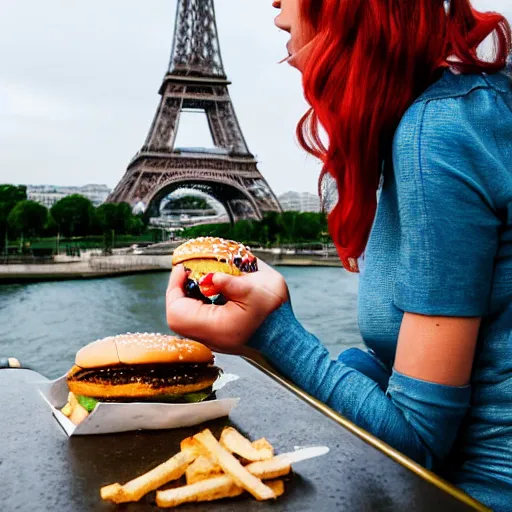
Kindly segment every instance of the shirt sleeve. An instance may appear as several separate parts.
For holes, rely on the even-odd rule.
[[[394,303],[400,310],[427,315],[473,317],[485,315],[488,311],[493,277],[494,261],[498,246],[500,222],[495,201],[495,184],[505,164],[500,159],[500,150],[492,130],[496,109],[490,92],[484,89],[473,92],[467,96],[439,99],[414,105],[402,122],[396,134],[393,150],[393,160],[397,191],[400,227],[400,255],[394,289]]]
[[[457,435],[460,424],[469,406],[470,386],[460,387],[444,386],[410,378],[395,371],[391,375],[386,391],[370,376],[381,373],[367,360],[362,368],[367,374],[343,363],[343,358],[336,361],[332,360],[326,348],[296,320],[290,304],[286,303],[268,317],[249,342],[250,346],[258,350],[285,376],[310,394],[328,405],[351,421],[426,467],[431,468],[448,454]],[[348,359],[353,360],[353,353]]]

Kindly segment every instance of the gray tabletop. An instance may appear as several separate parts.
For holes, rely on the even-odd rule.
[[[232,425],[252,439],[265,436],[275,447],[277,453],[290,451],[299,446],[326,445],[331,449],[328,455],[296,464],[294,474],[288,481],[285,495],[273,503],[260,503],[247,496],[205,504],[183,505],[180,510],[209,511],[344,511],[465,511],[473,508],[419,476],[347,430],[242,358],[219,355],[217,362],[225,371],[242,377],[219,392],[220,396],[239,396],[241,401],[228,418],[207,423],[216,436],[225,425]],[[3,442],[0,451],[0,508],[3,512],[26,511],[102,511],[115,510],[116,506],[100,501],[99,487],[118,481],[123,483],[145,472],[178,452],[180,439],[198,432],[201,427],[162,431],[149,431],[97,436],[79,436],[68,438],[37,391],[33,382],[42,377],[28,370],[1,370],[0,375],[0,436]],[[126,511],[142,511],[157,510],[152,492],[139,503],[124,505],[118,509]]]

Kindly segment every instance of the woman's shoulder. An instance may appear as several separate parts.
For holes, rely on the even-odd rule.
[[[497,113],[501,114],[500,119],[512,124],[512,68],[494,74],[458,74],[446,69],[440,79],[429,87],[416,99],[403,116],[396,133],[396,137],[404,136],[403,132],[419,126],[427,120],[430,124],[439,125],[439,136],[442,137],[444,131],[452,128],[452,125],[457,125],[461,128],[469,128],[464,122],[479,121],[479,125],[489,116],[495,120]]]
[[[393,159],[397,174],[403,174],[403,169],[441,171],[454,164],[457,168],[465,167],[467,172],[476,171],[489,167],[488,162],[493,161],[503,170],[510,172],[510,160],[512,156],[512,79],[504,72],[491,75],[485,74],[456,74],[450,71],[445,71],[442,77],[425,91],[409,108],[404,115],[395,133],[393,144]],[[475,165],[467,166],[460,165],[469,159],[475,164],[482,160],[482,166]]]
[[[499,73],[491,74],[482,73],[478,74],[461,74],[447,69],[439,79],[429,87],[416,99],[415,104],[423,104],[427,102],[446,99],[464,98],[478,91],[484,94],[512,96],[512,68],[508,67]]]

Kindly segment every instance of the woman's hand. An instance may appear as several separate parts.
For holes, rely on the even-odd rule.
[[[260,260],[258,260],[259,271],[241,276],[232,276],[221,273],[213,274],[209,292],[222,294],[228,302],[222,306],[207,304],[185,296],[184,287],[188,275],[181,264],[172,269],[166,300],[167,322],[173,331],[183,336],[200,341],[219,352],[238,353],[271,312],[277,309],[288,300],[288,291],[286,283],[282,275]]]

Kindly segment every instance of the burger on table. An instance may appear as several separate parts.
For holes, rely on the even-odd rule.
[[[209,348],[198,342],[173,336],[149,333],[112,336],[96,341],[82,348],[76,355],[75,364],[67,374],[67,382],[70,393],[67,404],[62,411],[75,423],[79,423],[93,410],[98,402],[139,402],[144,401],[174,403],[189,403],[205,401],[213,396],[212,386],[222,371],[214,365],[214,356]]]

